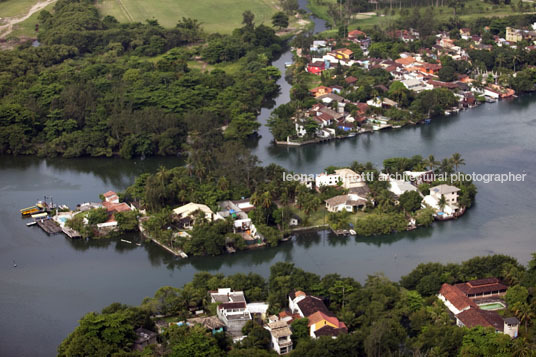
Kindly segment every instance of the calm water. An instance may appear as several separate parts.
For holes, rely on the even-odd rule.
[[[484,106],[436,121],[430,125],[383,132],[342,141],[300,148],[271,147],[269,132],[263,126],[262,137],[254,151],[265,164],[273,162],[298,172],[318,172],[328,165],[345,165],[354,160],[369,161],[379,164],[387,157],[435,154],[438,159],[460,151],[467,162],[464,171],[482,173],[527,172],[527,181],[517,183],[478,183],[479,193],[475,207],[459,220],[437,224],[432,228],[388,236],[364,239],[338,238],[324,232],[303,235],[279,247],[217,257],[178,260],[151,244],[137,246],[110,240],[91,242],[71,241],[60,235],[48,236],[35,227],[27,228],[18,213],[18,209],[33,203],[45,194],[53,196],[55,201],[71,205],[84,201],[97,199],[98,194],[110,189],[122,190],[133,182],[135,176],[143,172],[155,170],[159,165],[172,166],[182,164],[176,159],[154,159],[139,161],[78,159],[74,160],[48,160],[0,157],[0,282],[2,290],[0,297],[0,356],[49,356],[55,354],[56,346],[76,325],[79,318],[87,312],[98,310],[115,301],[137,304],[164,285],[181,286],[190,280],[195,272],[202,270],[227,274],[252,271],[267,276],[271,265],[280,261],[289,261],[304,269],[320,274],[338,273],[362,280],[369,274],[382,271],[391,279],[397,279],[420,263],[429,261],[458,262],[476,255],[499,253],[510,254],[525,264],[536,247],[534,228],[536,193],[535,163],[536,145],[536,103],[534,95]],[[283,92],[277,103],[288,102],[288,84],[281,79]],[[276,64],[280,65],[291,58],[286,53]],[[264,123],[270,112],[264,109],[260,120]],[[11,267],[15,258],[18,268]]]

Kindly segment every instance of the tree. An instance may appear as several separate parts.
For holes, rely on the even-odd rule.
[[[308,324],[309,322],[307,318],[300,318],[292,321],[291,325],[292,335],[292,339],[295,341],[301,339],[305,339],[309,337],[310,336]]]
[[[441,81],[448,82],[454,81],[456,78],[456,73],[455,68],[454,68],[450,66],[445,66],[440,69],[438,73],[439,78]]]
[[[250,10],[247,10],[242,13],[242,24],[245,25],[246,28],[253,29],[255,16]]]
[[[108,213],[106,209],[107,208],[97,208],[89,211],[87,215],[88,223],[90,225],[94,225],[105,222],[108,218]]]
[[[282,28],[287,28],[289,24],[289,19],[287,15],[283,12],[278,12],[273,15],[272,19],[272,23],[274,27],[278,27],[281,31]]]
[[[171,351],[170,356],[190,356],[201,357],[224,356],[224,352],[219,348],[216,339],[200,325],[196,325],[192,327],[184,326],[179,327],[175,325],[165,330],[165,338],[171,347]]]
[[[421,203],[422,199],[420,195],[417,191],[405,191],[399,198],[400,205],[405,211],[410,212],[414,212],[418,210],[421,206]]]
[[[458,171],[458,166],[465,165],[465,160],[460,156],[462,155],[458,153],[454,153],[451,158],[451,161],[455,168],[455,171]]]
[[[116,220],[117,220],[118,224],[118,228],[122,231],[126,232],[130,231],[134,231],[138,229],[138,212],[136,211],[128,211],[124,212],[119,212],[114,214]]]
[[[532,306],[525,302],[518,302],[511,308],[513,311],[516,317],[523,323],[524,323],[525,328],[525,332],[528,332],[528,324],[535,316]]]
[[[440,163],[436,160],[435,159],[434,155],[429,155],[429,156],[426,161],[426,162],[428,166],[431,171],[434,171],[434,168],[438,166],[439,164]]]
[[[441,195],[441,197],[438,202],[438,205],[441,210],[443,210],[447,204],[446,197],[445,199],[444,195]]]

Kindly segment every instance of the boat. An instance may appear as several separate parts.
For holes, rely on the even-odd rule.
[[[285,62],[285,67],[289,67],[292,66],[293,63],[291,62]]]
[[[127,243],[132,244],[132,242],[127,240],[121,239],[120,238],[121,241]]]
[[[30,216],[34,219],[43,219],[48,218],[48,213],[44,212],[41,213],[33,214]]]
[[[351,229],[349,231],[351,235],[355,236],[357,234],[355,230]]]
[[[35,221],[31,222],[26,223],[26,226],[30,227],[31,226],[35,225],[38,223]]]
[[[426,124],[430,124],[431,123],[431,119],[429,118],[428,118],[424,120],[425,125]]]
[[[23,216],[26,216],[38,213],[43,212],[46,210],[46,205],[42,202],[38,202],[36,205],[29,207],[21,209],[20,212]]]
[[[141,243],[136,243],[137,246],[141,246]]]

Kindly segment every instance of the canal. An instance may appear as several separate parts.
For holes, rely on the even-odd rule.
[[[262,137],[253,151],[266,164],[274,162],[296,172],[315,173],[330,165],[345,165],[355,160],[379,164],[388,157],[434,154],[437,158],[449,157],[454,152],[460,152],[467,162],[462,171],[482,173],[528,173],[525,182],[493,183],[477,183],[479,191],[476,205],[459,220],[436,224],[431,228],[387,236],[368,238],[338,238],[326,232],[304,234],[278,247],[223,256],[178,260],[152,244],[134,245],[115,240],[71,241],[60,235],[48,236],[35,227],[26,227],[18,212],[21,207],[33,203],[45,194],[54,197],[54,201],[72,206],[80,202],[97,199],[98,194],[110,189],[121,190],[130,185],[139,173],[155,170],[160,165],[171,167],[182,164],[175,158],[138,160],[60,159],[48,160],[25,157],[0,157],[0,314],[0,356],[53,356],[57,346],[86,312],[99,310],[113,302],[137,304],[164,285],[183,286],[198,271],[221,272],[225,274],[251,271],[267,276],[271,265],[281,261],[292,262],[303,269],[320,274],[338,273],[364,280],[369,273],[382,272],[395,281],[423,261],[458,262],[474,256],[498,253],[512,255],[525,264],[536,249],[534,226],[536,199],[536,140],[536,103],[534,96],[525,96],[513,100],[490,104],[452,116],[435,120],[431,125],[410,127],[300,148],[276,147],[270,144],[271,137],[266,127],[261,127]],[[288,84],[281,78],[282,93],[275,104],[288,102]],[[281,69],[290,56],[287,52],[276,63]],[[259,120],[264,124],[271,110],[264,108]]]

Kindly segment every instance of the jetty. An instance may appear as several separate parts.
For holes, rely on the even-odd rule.
[[[81,234],[77,231],[73,229],[66,226],[65,226],[61,228],[63,233],[68,237],[72,239],[79,238],[81,238]]]
[[[56,234],[62,232],[62,228],[54,221],[50,219],[42,219],[36,221],[38,226],[44,231],[48,234]]]

